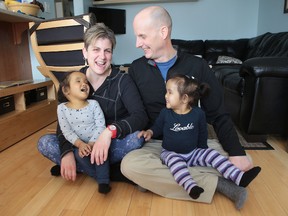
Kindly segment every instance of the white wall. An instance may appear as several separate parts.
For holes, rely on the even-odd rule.
[[[43,13],[41,10],[38,15],[40,17],[42,17],[46,19],[52,19],[56,17],[56,12],[55,7],[54,0],[37,0],[40,2],[46,7]]]
[[[173,24],[172,38],[185,39],[233,39],[253,37],[265,32],[270,31],[275,32],[287,30],[288,20],[288,14],[283,14],[284,0],[216,0],[196,0],[198,1],[187,2],[167,3],[157,4],[166,8],[172,16]],[[116,35],[117,43],[113,58],[114,64],[120,64],[131,63],[131,61],[143,55],[141,50],[135,48],[135,38],[132,26],[132,22],[134,17],[137,12],[150,4],[136,4],[132,5],[121,5],[101,6],[104,7],[126,9],[126,35]],[[35,79],[42,76],[35,67],[39,64],[32,53],[32,57],[33,76]],[[82,0],[85,4],[89,4],[91,0]],[[74,9],[75,3],[81,0],[74,0]],[[77,11],[76,16],[81,12]]]
[[[259,0],[244,0],[240,1],[236,0],[200,0],[192,2],[187,2],[167,3],[157,4],[166,8],[170,14],[173,20],[173,25],[172,38],[183,39],[188,39],[192,40],[197,39],[233,39],[245,37],[252,37],[257,34],[258,12]],[[113,58],[115,64],[129,63],[133,60],[143,55],[142,50],[136,49],[135,46],[135,38],[132,26],[133,19],[137,12],[150,4],[136,4],[134,5],[110,6],[108,7],[113,8],[126,9],[126,35],[117,35],[117,43]]]
[[[93,0],[74,0],[73,2],[74,10],[74,14],[77,15],[75,16],[80,15],[84,13],[88,13],[88,8],[91,6],[93,6]]]
[[[284,1],[286,0],[260,0],[259,11],[259,16],[258,21],[259,19],[258,26],[258,35],[268,32],[276,33],[279,32],[288,31],[288,13],[284,13]],[[270,9],[273,8],[273,10]]]

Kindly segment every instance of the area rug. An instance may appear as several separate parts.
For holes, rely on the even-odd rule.
[[[240,133],[236,128],[237,135],[238,133],[239,140],[241,144],[244,148],[246,150],[274,150],[274,149],[270,144],[265,141],[266,142],[247,142],[244,137],[240,134]],[[211,139],[218,139],[216,134],[212,126],[208,124],[208,138]]]

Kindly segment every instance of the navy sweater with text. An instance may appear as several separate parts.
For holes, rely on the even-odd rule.
[[[168,151],[172,151],[177,153],[186,154],[190,152],[196,148],[208,148],[207,143],[207,136],[208,136],[206,119],[205,114],[199,107],[194,107],[189,113],[185,114],[177,114],[172,110],[166,108],[162,109],[159,115],[151,129],[153,132],[153,136],[157,137],[163,135],[163,140],[162,147]]]

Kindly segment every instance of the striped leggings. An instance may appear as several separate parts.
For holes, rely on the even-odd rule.
[[[241,179],[244,173],[244,172],[239,169],[232,164],[228,159],[228,158],[222,155],[215,150],[210,148],[205,149],[197,148],[191,152],[187,154],[181,154],[170,151],[163,149],[160,156],[163,163],[169,167],[170,171],[177,183],[185,189],[189,194],[193,187],[197,185],[193,179],[189,172],[188,167],[197,166],[201,166],[212,167],[218,170],[218,172],[222,174],[224,178],[228,179],[239,185]]]

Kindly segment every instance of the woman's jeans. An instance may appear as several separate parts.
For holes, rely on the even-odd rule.
[[[144,143],[144,139],[142,138],[138,139],[137,135],[139,131],[133,133],[128,135],[123,139],[113,139],[110,146],[109,151],[108,159],[110,164],[114,164],[120,162],[127,153],[133,150],[138,149],[142,147]],[[56,134],[48,134],[41,137],[38,142],[38,149],[41,154],[46,157],[53,162],[59,166],[61,162],[61,156],[59,146],[59,142]],[[97,175],[95,169],[96,164],[91,164],[89,156],[83,158],[79,157],[78,148],[74,148],[74,154],[76,161],[76,168],[78,172],[83,172],[97,180]],[[106,183],[104,182],[97,182],[100,183]]]

